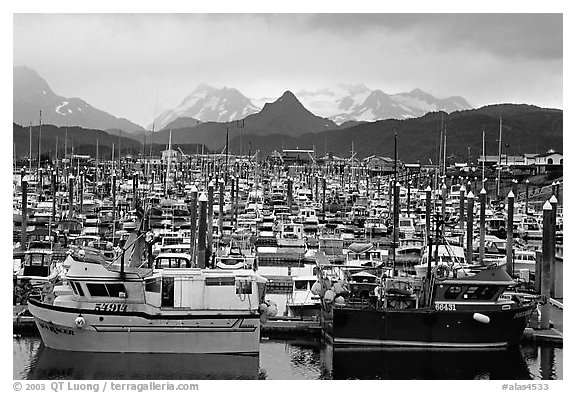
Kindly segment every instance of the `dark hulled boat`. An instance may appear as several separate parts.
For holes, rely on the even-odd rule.
[[[430,286],[422,286],[418,279],[410,277],[386,278],[379,290],[367,301],[358,301],[350,297],[329,302],[323,299],[322,323],[325,337],[336,346],[408,346],[448,348],[462,347],[477,348],[504,347],[517,342],[536,306],[536,300],[507,290],[516,283],[502,269],[485,269],[470,277],[433,278]]]

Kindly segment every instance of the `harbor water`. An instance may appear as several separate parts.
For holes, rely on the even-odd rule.
[[[39,380],[62,379],[85,380],[228,380],[232,379],[269,380],[338,380],[351,379],[374,380],[378,379],[397,380],[423,379],[438,380],[475,380],[480,379],[503,380],[538,380],[563,379],[563,349],[534,343],[524,343],[517,347],[501,350],[471,351],[395,349],[385,350],[358,350],[336,349],[318,339],[274,339],[262,338],[259,356],[228,355],[132,354],[95,353],[83,353],[54,350],[44,347],[39,336],[32,333],[13,336],[13,378]]]

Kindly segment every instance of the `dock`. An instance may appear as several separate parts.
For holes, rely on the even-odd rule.
[[[551,344],[557,346],[563,346],[563,303],[554,299],[549,299],[552,306],[550,310],[550,329],[538,329],[538,320],[531,320],[529,325],[525,330],[521,338],[521,341],[527,341]]]

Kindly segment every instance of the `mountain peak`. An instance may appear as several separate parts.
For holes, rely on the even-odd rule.
[[[204,93],[212,92],[217,90],[218,89],[204,82],[200,82],[196,87],[193,92],[206,92]]]
[[[81,99],[72,97],[68,98],[57,95],[51,89],[48,84],[36,71],[24,66],[13,68],[13,122],[20,124],[27,124],[38,119],[39,111],[42,110],[42,118],[43,124],[64,125],[104,130],[109,129],[121,129],[128,132],[136,132],[143,131],[142,127],[122,118],[117,117],[93,107]]]
[[[191,94],[185,97],[179,106],[161,113],[154,121],[155,126],[161,129],[172,123],[179,118],[186,117],[196,119],[202,122],[226,122],[242,119],[251,114],[258,112],[260,108],[256,107],[251,101],[235,88],[230,87],[216,88],[205,83],[200,83]],[[184,119],[182,122],[177,122],[174,124],[188,124]]]
[[[280,100],[294,100],[299,102],[299,100],[297,98],[291,91],[287,90],[286,90],[279,99]]]

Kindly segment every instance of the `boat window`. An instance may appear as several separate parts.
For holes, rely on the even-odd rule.
[[[306,290],[307,288],[307,282],[303,280],[296,280],[298,281],[294,281],[294,285],[296,290]]]
[[[208,286],[222,286],[235,285],[235,278],[233,277],[206,277],[205,281],[205,285]]]
[[[161,291],[161,280],[158,278],[154,278],[146,280],[145,287],[145,291],[149,292],[160,293]]]
[[[126,290],[123,284],[109,283],[111,284],[105,284],[87,283],[86,285],[90,296],[95,297],[126,297]]]
[[[475,300],[487,300],[491,299],[498,290],[498,286],[470,286],[462,296],[464,299]]]
[[[80,283],[76,283],[76,287],[77,291],[80,296],[85,296],[84,293],[84,292]]]
[[[110,297],[126,297],[126,290],[123,284],[105,284],[106,287],[108,291]]]
[[[162,296],[161,307],[174,307],[174,277],[162,277]]]
[[[456,299],[461,292],[462,291],[462,287],[460,286],[451,286],[445,291],[444,296],[444,298],[450,300]]]
[[[252,284],[250,280],[240,279],[236,281],[236,294],[252,294]]]
[[[88,291],[92,297],[103,297],[101,296],[107,297],[108,293],[104,284],[100,284],[88,283],[87,286]]]

